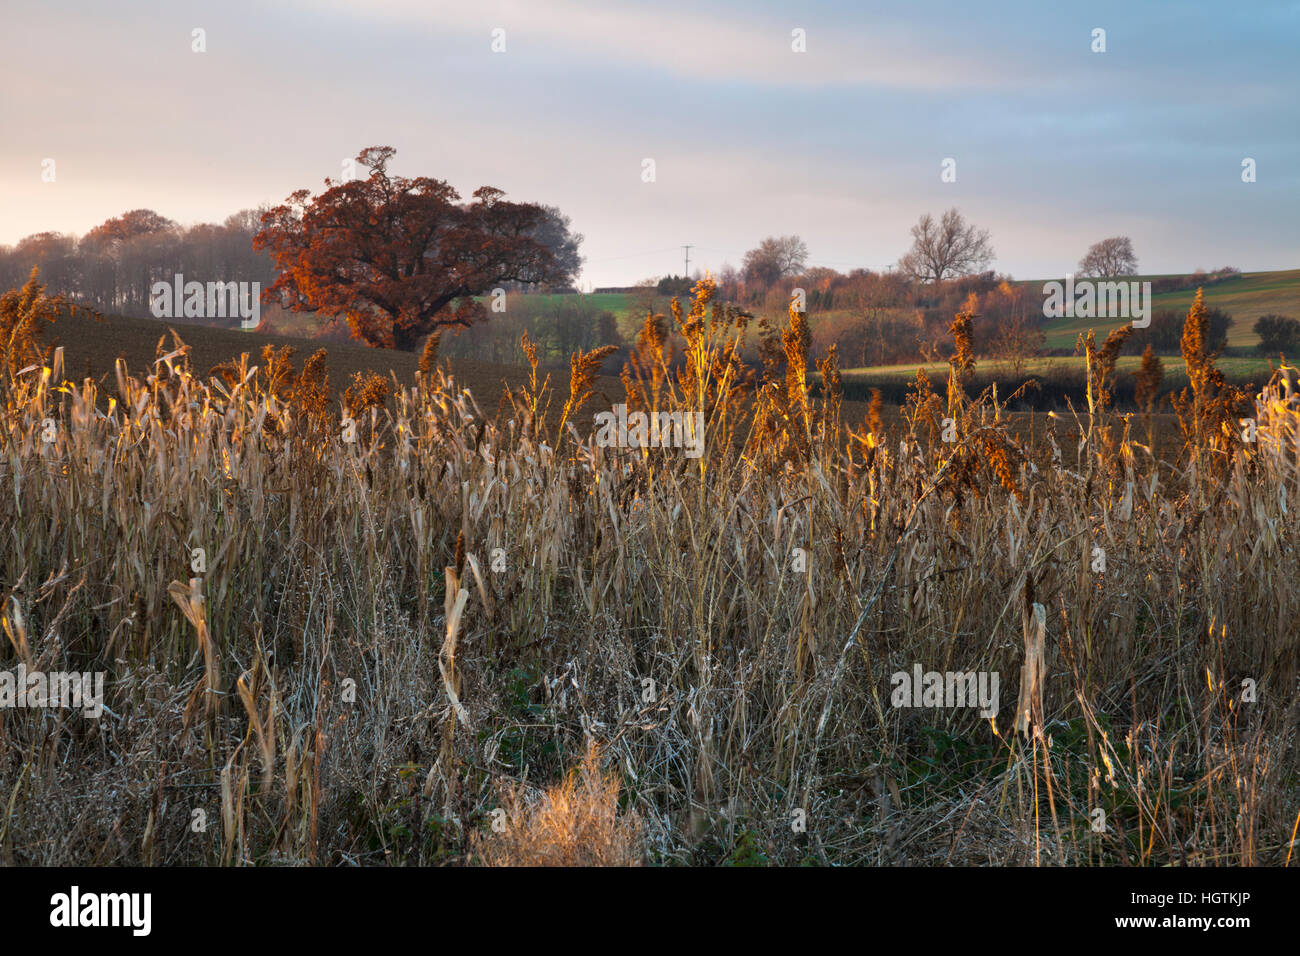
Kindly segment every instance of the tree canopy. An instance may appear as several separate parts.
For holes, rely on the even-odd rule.
[[[919,281],[940,281],[947,278],[980,272],[994,257],[987,230],[982,230],[967,222],[955,207],[945,212],[937,223],[930,214],[924,215],[912,229],[913,246],[900,260],[899,267],[903,273]]]
[[[1079,276],[1113,277],[1137,274],[1137,260],[1130,237],[1117,236],[1102,240],[1093,244],[1078,265]]]
[[[444,181],[426,177],[406,178],[389,174],[388,165],[396,150],[390,147],[370,147],[357,156],[358,163],[371,172],[368,178],[336,183],[326,179],[327,190],[313,199],[309,190],[299,190],[262,216],[262,229],[254,238],[254,248],[269,250],[281,272],[265,295],[271,302],[282,297],[287,308],[345,316],[355,337],[374,347],[414,350],[425,334],[443,325],[467,326],[486,312],[472,299],[506,283],[567,283],[577,256],[557,255],[546,239],[555,226],[555,212],[537,204],[508,202],[501,190],[484,186],[474,192],[472,203],[462,204],[458,192]]]
[[[799,274],[805,266],[808,256],[806,244],[796,235],[780,237],[769,237],[763,240],[758,247],[746,252],[742,267],[746,280],[765,288],[784,278]]]

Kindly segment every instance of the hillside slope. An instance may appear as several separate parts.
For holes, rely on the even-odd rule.
[[[1258,346],[1258,339],[1251,327],[1261,315],[1272,313],[1290,316],[1300,320],[1300,269],[1284,271],[1243,273],[1241,277],[1204,287],[1206,304],[1226,310],[1235,319],[1229,335],[1229,347],[1252,348]],[[1124,324],[1127,320],[1064,317],[1048,322],[1045,326],[1047,349],[1073,348],[1079,333],[1093,328],[1100,339],[1111,329]],[[1189,309],[1195,295],[1195,289],[1153,295],[1153,310],[1171,309],[1183,313]],[[1041,294],[1043,282],[1023,283],[1037,294]],[[1163,278],[1155,276],[1133,277],[1139,281]]]

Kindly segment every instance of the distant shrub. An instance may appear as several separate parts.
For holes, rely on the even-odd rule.
[[[1241,271],[1235,267],[1227,266],[1208,272],[1199,268],[1189,275],[1166,277],[1152,280],[1152,293],[1157,294],[1192,290],[1241,277]]]
[[[1266,314],[1257,319],[1252,329],[1260,338],[1259,348],[1263,353],[1294,352],[1300,349],[1300,322],[1293,318],[1276,314]]]
[[[683,296],[688,295],[695,282],[687,276],[668,275],[660,279],[656,286],[656,291],[660,294],[668,296]]]
[[[1125,354],[1141,354],[1147,345],[1151,345],[1157,354],[1175,354],[1179,351],[1184,322],[1185,314],[1169,309],[1160,309],[1152,313],[1150,326],[1135,330],[1126,343]],[[1230,314],[1219,308],[1206,308],[1205,313],[1208,324],[1208,346],[1213,351],[1221,351],[1227,346],[1229,331],[1234,322]]]

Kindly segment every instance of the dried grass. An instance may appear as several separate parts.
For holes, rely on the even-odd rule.
[[[535,375],[491,416],[432,361],[414,389],[363,381],[348,401],[353,441],[328,396],[328,370],[315,357],[296,375],[289,355],[237,360],[201,378],[178,337],[143,376],[118,364],[115,389],[64,380],[61,353],[14,372],[0,417],[0,568],[7,640],[0,666],[108,672],[108,713],[98,722],[61,710],[0,713],[0,861],[8,863],[394,864],[499,861],[663,862],[1284,864],[1291,856],[1295,809],[1300,590],[1294,583],[1300,474],[1300,410],[1277,388],[1259,397],[1257,441],[1224,435],[1225,407],[1207,364],[1202,440],[1176,462],[1156,460],[1102,401],[1077,425],[1082,443],[1062,449],[1055,433],[1017,440],[995,394],[964,395],[960,335],[948,395],[957,440],[941,441],[942,398],[919,376],[905,429],[845,441],[834,386],[810,395],[800,318],[765,333],[765,367],[755,375],[737,359],[748,316],[718,304],[706,281],[672,328],[650,317],[627,373],[630,406],[705,412],[705,456],[693,462],[674,449],[598,448],[577,417],[592,363],[579,360],[565,429],[547,428],[548,383]],[[888,676],[917,662],[935,670],[999,671],[1006,705],[993,722],[968,711],[891,708]],[[1042,653],[1018,686],[1025,653],[1025,594],[1042,607]],[[624,780],[564,774],[593,743]],[[516,827],[501,841],[489,825],[504,785],[514,786]],[[1011,706],[1027,689],[1035,733],[1020,740]]]
[[[579,766],[559,783],[530,799],[518,784],[503,787],[499,828],[475,835],[471,857],[486,866],[636,866],[643,862],[641,823],[635,812],[619,814],[620,783],[617,776],[601,772],[598,750],[592,746]]]

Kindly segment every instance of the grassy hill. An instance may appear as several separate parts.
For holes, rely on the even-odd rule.
[[[1255,348],[1259,340],[1252,330],[1255,320],[1264,314],[1275,313],[1300,319],[1300,269],[1284,271],[1243,273],[1241,277],[1205,287],[1204,296],[1208,306],[1222,308],[1234,317],[1234,323],[1229,332],[1229,346],[1235,348]],[[1123,325],[1126,321],[1091,318],[1062,317],[1051,321],[1045,327],[1047,349],[1073,348],[1079,333],[1093,327],[1100,340],[1110,329]],[[1185,313],[1194,299],[1195,289],[1153,295],[1153,310],[1170,309]],[[1041,295],[1043,281],[1021,283],[1036,294]],[[1138,276],[1136,280],[1151,280],[1165,276]]]
[[[1300,269],[1280,271],[1243,273],[1240,277],[1205,287],[1206,304],[1224,309],[1235,318],[1229,337],[1229,347],[1248,349],[1256,347],[1258,340],[1252,329],[1255,320],[1264,314],[1275,313],[1300,319]],[[1125,323],[1116,320],[1063,318],[1050,321],[1045,327],[1048,349],[1072,349],[1079,333],[1092,327],[1102,339],[1110,329]],[[585,302],[598,309],[610,311],[622,318],[629,314],[629,296],[621,292],[581,296]],[[1192,303],[1195,289],[1153,295],[1153,310],[1168,309],[1185,313]],[[1019,283],[1038,297],[1042,295],[1043,279]],[[538,299],[555,302],[577,297],[572,294],[562,295],[538,295]],[[1181,277],[1176,274],[1132,277],[1139,281]]]
[[[533,300],[548,306],[572,300],[581,300],[588,308],[599,311],[609,311],[620,317],[627,313],[629,296],[625,293],[600,293],[584,294],[574,293],[552,294],[539,293],[528,296]]]
[[[1243,273],[1240,277],[1205,287],[1205,300],[1210,306],[1222,308],[1234,317],[1229,336],[1229,347],[1236,349],[1255,349],[1259,341],[1252,329],[1255,320],[1268,313],[1287,315],[1300,319],[1300,269],[1281,271]],[[1111,329],[1126,323],[1116,320],[1064,317],[1045,324],[1047,349],[1073,349],[1079,333],[1093,328],[1101,340]],[[629,296],[622,293],[604,293],[581,297],[590,305],[623,318],[629,314]],[[1184,314],[1192,304],[1195,289],[1153,295],[1152,311],[1168,309]],[[1041,297],[1044,279],[1019,283],[1037,297]],[[576,297],[569,295],[542,295],[535,297],[552,303]],[[1179,277],[1175,275],[1148,275],[1132,277],[1139,281]],[[818,314],[828,318],[839,310]]]

